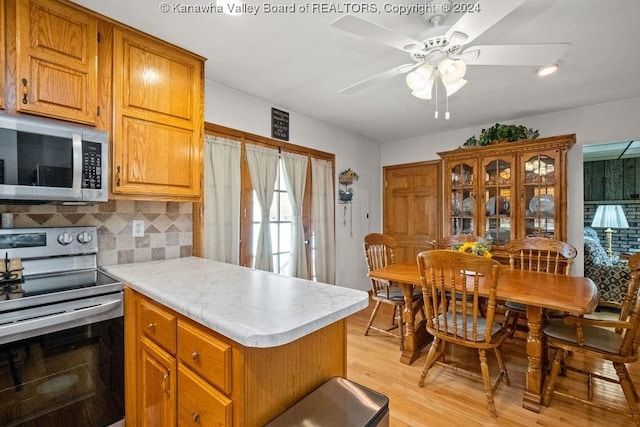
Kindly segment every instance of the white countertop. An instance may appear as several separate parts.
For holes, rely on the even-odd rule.
[[[168,260],[106,266],[100,268],[128,284],[131,288],[241,344],[250,347],[274,347],[291,342],[368,307],[369,300],[366,292],[343,287],[294,278],[195,257],[187,257]]]

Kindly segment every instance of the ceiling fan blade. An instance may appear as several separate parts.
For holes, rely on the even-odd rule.
[[[338,91],[338,93],[343,93],[345,94],[352,93],[372,85],[380,81],[386,80],[388,79],[404,73],[408,73],[422,64],[418,63],[411,63],[395,67],[391,69],[358,82],[344,88]]]
[[[446,32],[445,37],[451,43],[455,45],[461,45],[468,44],[510,13],[521,5],[526,0],[494,0],[490,1],[480,1],[477,5],[479,9],[477,11],[469,12],[463,16]]]
[[[553,44],[506,45],[500,45],[474,46],[470,47],[456,57],[462,58],[467,65],[509,65],[536,66],[549,65],[557,61],[567,49],[571,43],[555,43]]]
[[[424,44],[412,38],[359,17],[347,14],[337,19],[331,23],[331,26],[378,42],[403,51],[411,51],[411,46],[416,45],[421,47]]]

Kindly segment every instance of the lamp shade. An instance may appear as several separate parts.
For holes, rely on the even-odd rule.
[[[599,205],[594,216],[591,226],[595,228],[630,228],[621,205]]]
[[[433,84],[433,80],[431,76],[433,72],[433,68],[427,64],[423,64],[422,66],[411,72],[407,74],[406,78],[406,82],[408,86],[412,91],[419,92],[423,91],[428,89],[430,91],[429,82],[431,79],[431,85]]]

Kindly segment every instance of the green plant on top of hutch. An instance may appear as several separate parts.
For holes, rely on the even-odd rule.
[[[484,146],[489,145],[495,142],[510,142],[535,139],[539,137],[539,131],[520,125],[508,125],[498,123],[487,129],[482,129],[479,137],[478,138],[474,135],[466,140],[463,146]]]

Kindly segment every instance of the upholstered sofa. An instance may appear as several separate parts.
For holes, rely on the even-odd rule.
[[[610,259],[600,241],[596,231],[589,227],[585,227],[584,232],[584,274],[595,282],[600,292],[600,305],[607,306],[617,307],[622,303],[630,278],[630,271],[627,262],[622,260]]]

